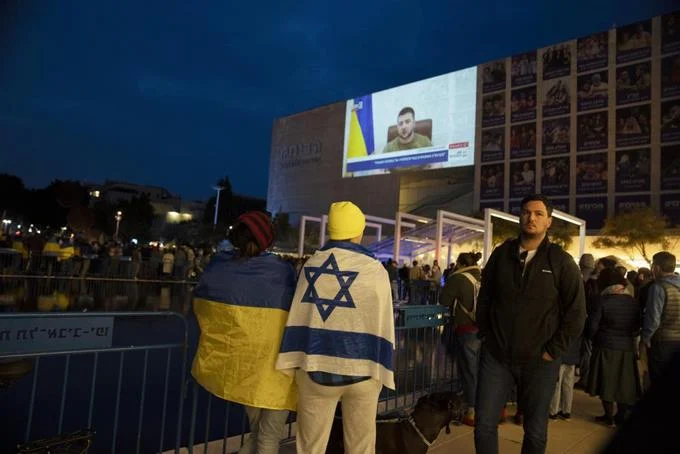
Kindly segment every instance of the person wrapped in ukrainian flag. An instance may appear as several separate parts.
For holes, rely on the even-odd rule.
[[[229,239],[235,249],[222,252],[215,256],[206,268],[196,289],[193,307],[201,331],[196,355],[193,362],[192,374],[198,383],[215,396],[244,405],[249,420],[251,433],[239,453],[243,454],[256,453],[260,454],[277,453],[289,410],[295,411],[297,398],[293,377],[274,369],[296,284],[296,276],[293,267],[277,256],[266,252],[273,242],[274,232],[270,218],[266,213],[253,211],[241,215],[229,233]]]

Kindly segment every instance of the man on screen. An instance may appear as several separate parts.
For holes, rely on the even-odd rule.
[[[398,113],[397,126],[398,134],[396,138],[386,144],[383,150],[383,153],[393,152],[428,147],[432,146],[431,140],[427,137],[415,132],[415,113],[413,108],[409,107],[405,107]]]

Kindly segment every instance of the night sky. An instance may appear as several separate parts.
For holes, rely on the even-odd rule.
[[[235,193],[266,196],[272,123],[275,118],[366,93],[384,89],[603,30],[672,11],[675,0],[534,1],[396,1],[346,0],[341,2],[317,0],[274,1],[262,12],[264,3],[255,1],[47,0],[0,0],[0,171],[19,175],[29,187],[43,187],[55,178],[102,182],[107,178],[163,186],[185,198],[204,199],[212,194],[211,185],[222,175],[230,176]]]

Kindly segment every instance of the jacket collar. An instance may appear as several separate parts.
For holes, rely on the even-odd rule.
[[[481,269],[478,265],[474,265],[472,266],[464,267],[456,270],[453,274],[459,274],[467,272],[476,272],[481,274]]]
[[[515,238],[510,240],[511,244],[511,256],[518,260],[519,260],[519,249],[521,245],[521,239],[519,236]],[[549,237],[547,234],[540,244],[537,249],[537,253],[547,249],[550,243]]]
[[[330,240],[319,250],[325,251],[334,248],[338,248],[343,249],[365,255],[375,260],[375,255],[371,251],[359,244],[357,244],[347,241],[342,241]]]

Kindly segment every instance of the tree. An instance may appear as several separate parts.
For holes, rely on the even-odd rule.
[[[214,188],[221,188],[219,197],[218,218],[218,224],[228,224],[227,214],[228,214],[227,210],[232,204],[232,199],[233,195],[232,188],[229,177],[227,176],[221,178],[215,183]],[[208,224],[212,224],[214,220],[216,197],[215,195],[209,199],[204,212],[204,223]]]
[[[573,244],[573,238],[579,234],[578,226],[574,224],[560,219],[554,218],[548,233],[551,241],[561,246],[562,248],[567,249]]]
[[[16,176],[3,173],[0,173],[0,217],[4,212],[6,217],[14,218],[24,213],[25,206],[28,196],[28,192],[26,189],[22,180]]]
[[[652,208],[644,208],[621,213],[613,217],[607,219],[598,239],[592,244],[598,248],[613,248],[620,249],[629,253],[633,251],[638,252],[651,267],[651,260],[648,254],[648,247],[655,244],[659,245],[664,249],[668,249],[670,245],[669,239],[666,235],[666,218],[658,215]]]

